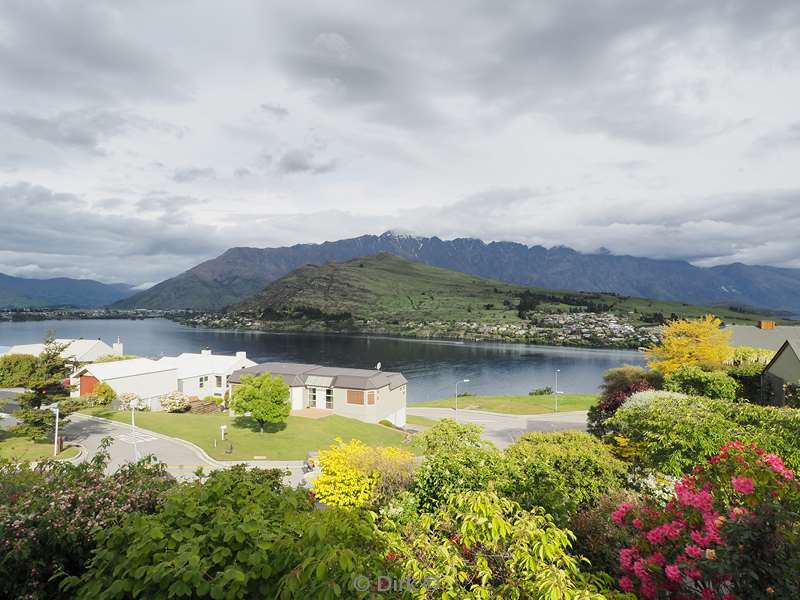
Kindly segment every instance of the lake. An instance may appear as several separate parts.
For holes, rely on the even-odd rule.
[[[199,351],[206,346],[216,353],[231,354],[242,349],[255,362],[277,361],[298,362],[372,369],[380,361],[384,370],[400,371],[409,379],[408,402],[431,400],[454,395],[456,382],[469,378],[469,384],[460,384],[459,390],[477,394],[525,394],[535,387],[555,386],[555,373],[558,368],[558,389],[565,392],[584,393],[597,391],[604,370],[626,364],[643,365],[645,356],[636,351],[594,350],[514,344],[470,343],[329,334],[275,333],[197,329],[161,319],[141,320],[76,320],[0,323],[0,346],[38,342],[51,329],[61,338],[101,338],[109,344],[118,336],[123,340],[125,353],[153,357]]]

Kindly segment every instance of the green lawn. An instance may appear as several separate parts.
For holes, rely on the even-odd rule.
[[[260,433],[255,422],[248,418],[232,418],[222,413],[205,415],[188,413],[178,414],[159,412],[141,412],[136,414],[136,424],[148,430],[189,441],[200,447],[213,458],[221,460],[253,460],[257,457],[273,460],[306,459],[306,452],[323,449],[331,445],[338,436],[346,441],[356,438],[371,446],[394,446],[403,447],[404,433],[389,428],[335,415],[318,419],[289,416],[284,429]],[[130,423],[130,413],[98,407],[81,411],[90,414],[126,423]],[[220,425],[227,425],[226,442],[220,440]],[[233,447],[232,454],[225,453],[229,441]],[[213,446],[217,439],[217,448]]]
[[[17,435],[12,432],[0,430],[0,459],[8,459],[15,462],[37,461],[53,457],[53,444],[50,442],[31,442],[29,438]],[[77,455],[79,451],[77,447],[67,447],[55,458],[62,459],[66,459],[71,458]]]
[[[412,415],[407,415],[406,422],[407,420],[407,424],[427,427],[431,427],[437,424],[438,420],[420,416]]]
[[[512,414],[541,414],[555,412],[556,396],[552,395],[526,396],[467,396],[458,398],[458,408]],[[558,412],[579,411],[586,410],[598,401],[598,394],[559,394],[557,398],[558,404]],[[439,400],[409,404],[409,408],[422,407],[455,408],[456,403],[453,397]]]

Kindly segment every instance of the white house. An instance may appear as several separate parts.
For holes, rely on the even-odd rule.
[[[70,378],[70,383],[74,386],[71,396],[80,396],[92,393],[100,383],[106,383],[118,394],[127,392],[135,394],[140,398],[146,401],[151,408],[156,409],[161,408],[158,399],[162,396],[177,389],[177,369],[173,366],[146,358],[133,359],[110,362],[88,364],[78,369]]]
[[[177,389],[191,396],[202,398],[206,396],[223,396],[228,387],[228,379],[235,371],[257,365],[254,361],[248,359],[245,352],[238,352],[233,356],[212,354],[211,350],[202,350],[201,353],[184,353],[174,357],[162,357],[157,363],[177,369]]]
[[[55,339],[56,343],[66,346],[59,355],[65,359],[77,363],[85,363],[94,361],[104,356],[113,355],[123,355],[123,343],[118,339],[110,346],[100,339],[93,340],[89,339]],[[44,343],[12,345],[5,354],[24,354],[38,356],[44,351]]]
[[[406,423],[406,394],[407,380],[401,373],[292,363],[264,363],[256,366],[236,371],[230,378],[232,388],[241,383],[242,376],[249,375],[257,376],[266,373],[279,377],[290,387],[290,399],[293,409],[314,408],[371,423],[387,420],[397,427],[404,427]]]
[[[73,373],[69,382],[74,386],[71,395],[75,397],[92,393],[101,382],[107,383],[116,393],[131,392],[145,400],[152,410],[160,410],[160,397],[170,392],[180,390],[190,396],[201,398],[211,395],[222,396],[228,387],[228,379],[235,371],[254,366],[255,362],[246,358],[246,352],[237,352],[234,356],[224,355],[213,355],[209,349],[198,354],[186,353],[173,357],[164,357],[158,360],[139,358],[102,363],[92,363],[83,366]]]

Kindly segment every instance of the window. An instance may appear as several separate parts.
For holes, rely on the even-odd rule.
[[[347,390],[347,404],[364,405],[364,392],[360,390]]]
[[[218,375],[216,377],[216,386],[217,388],[221,388],[223,385],[223,377]]]
[[[326,409],[332,410],[333,408],[333,389],[329,388],[327,388],[325,393]]]
[[[369,391],[367,394],[367,402],[370,406],[375,404],[376,396],[376,392],[374,391]]]
[[[204,389],[208,381],[208,376],[201,376],[199,379],[199,388]]]

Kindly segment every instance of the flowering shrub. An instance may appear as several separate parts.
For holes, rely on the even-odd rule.
[[[346,507],[359,507],[394,496],[398,492],[410,485],[415,463],[413,455],[406,450],[390,447],[370,447],[358,440],[354,439],[347,443],[338,438],[336,443],[329,449],[320,452],[321,473],[313,483],[313,491],[319,501],[328,505]]]
[[[589,409],[587,430],[600,438],[608,432],[605,423],[622,405],[633,394],[658,388],[662,385],[662,377],[656,372],[646,370],[640,367],[627,365],[620,368],[610,369],[603,376],[602,392],[598,404]]]
[[[101,452],[90,462],[77,465],[66,463],[46,462],[33,469],[26,465],[0,465],[0,597],[46,599],[62,597],[57,589],[64,576],[81,574],[95,546],[95,534],[121,522],[126,515],[134,512],[151,513],[159,507],[166,491],[175,483],[163,465],[147,460],[125,465],[111,476],[104,476],[108,455]]]
[[[633,542],[619,551],[620,587],[647,599],[663,598],[717,600],[757,600],[763,598],[800,598],[800,532],[797,512],[800,507],[800,487],[792,471],[785,466],[781,458],[751,444],[735,441],[727,444],[703,466],[695,467],[693,474],[676,481],[673,496],[665,505],[651,498],[638,505],[630,502],[621,503],[612,515],[613,521],[633,536]]]
[[[188,396],[181,391],[176,390],[164,395],[160,399],[160,403],[162,410],[172,413],[186,412],[190,406],[190,401]]]
[[[131,405],[135,404],[137,410],[148,410],[146,405],[137,394],[129,392],[123,392],[117,396],[119,404],[119,410],[131,410]]]
[[[624,403],[625,408],[640,407],[644,407],[648,405],[653,401],[660,398],[664,399],[681,400],[685,399],[689,396],[683,393],[660,390],[649,390],[635,393],[628,398]]]

